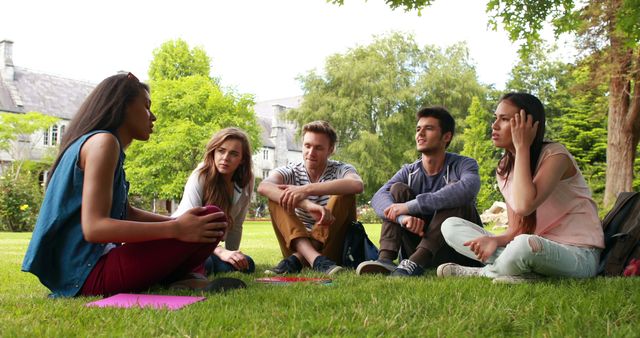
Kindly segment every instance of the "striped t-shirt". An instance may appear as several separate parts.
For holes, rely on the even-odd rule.
[[[295,163],[291,163],[286,166],[274,169],[283,176],[283,184],[289,185],[302,186],[311,183],[303,161]],[[356,169],[351,165],[337,161],[329,160],[326,169],[317,182],[319,183],[343,178],[348,174],[357,174]],[[306,210],[296,208],[295,211],[297,216],[310,231],[316,221]],[[322,206],[326,206],[331,195],[324,195],[322,196],[308,196],[307,199],[312,202]]]

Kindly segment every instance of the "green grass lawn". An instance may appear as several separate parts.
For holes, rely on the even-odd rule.
[[[393,279],[381,276],[359,277],[351,271],[338,275],[332,285],[296,285],[286,286],[257,284],[253,280],[263,273],[253,275],[229,274],[247,281],[248,288],[224,294],[209,295],[206,300],[176,311],[145,309],[110,309],[86,308],[83,304],[100,298],[47,299],[48,292],[33,275],[20,272],[20,267],[31,233],[0,233],[0,337],[25,336],[67,337],[72,336],[179,336],[185,337],[246,336],[547,336],[640,337],[640,278],[598,278],[590,280],[558,280],[529,285],[493,285],[489,280],[480,278],[460,279],[438,279],[432,270],[425,278]],[[259,272],[278,262],[280,253],[269,222],[246,223],[242,250],[254,257]],[[378,243],[380,225],[366,225],[373,243]],[[199,293],[173,292],[171,294],[194,295]],[[169,293],[161,289],[152,289],[153,293]],[[307,271],[308,276],[320,276]]]

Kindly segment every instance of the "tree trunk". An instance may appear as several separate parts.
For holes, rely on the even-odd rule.
[[[624,43],[624,39],[615,30],[615,18],[609,22],[611,26],[609,30],[611,66],[609,93],[608,137],[606,179],[604,202],[606,206],[612,205],[619,192],[632,191],[634,162],[640,133],[640,75],[637,68],[640,63],[640,57],[637,46],[630,46]]]

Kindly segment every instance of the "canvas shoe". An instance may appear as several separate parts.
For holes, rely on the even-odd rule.
[[[419,276],[424,274],[424,269],[416,263],[408,259],[403,259],[400,263],[394,270],[390,276],[397,277]]]
[[[499,276],[493,279],[493,284],[514,284],[533,283],[542,281],[545,277],[532,273],[528,274],[518,275],[511,275]]]
[[[387,275],[394,271],[396,267],[391,260],[383,259],[367,261],[361,263],[357,266],[356,273],[357,275],[368,274],[383,274]]]
[[[264,273],[270,275],[281,275],[293,273],[300,273],[302,269],[302,264],[298,258],[294,255],[291,255],[278,263],[278,265],[265,271]]]
[[[481,272],[482,268],[476,267],[467,267],[463,266],[453,263],[445,263],[438,266],[437,271],[437,277],[447,277],[456,276],[465,277],[482,276]]]
[[[343,268],[339,266],[334,262],[324,256],[318,256],[313,263],[313,269],[316,271],[321,272],[327,275],[332,275],[340,272]]]

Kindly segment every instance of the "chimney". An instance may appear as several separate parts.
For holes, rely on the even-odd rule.
[[[284,166],[289,162],[287,157],[288,153],[287,134],[286,126],[282,120],[282,115],[285,110],[286,112],[286,107],[278,104],[273,105],[274,109],[274,116],[272,122],[272,132],[271,137],[274,138],[275,150],[275,166],[278,167]]]
[[[0,74],[3,80],[9,82],[14,80],[14,67],[12,59],[12,52],[13,42],[9,40],[2,40],[0,43]]]

